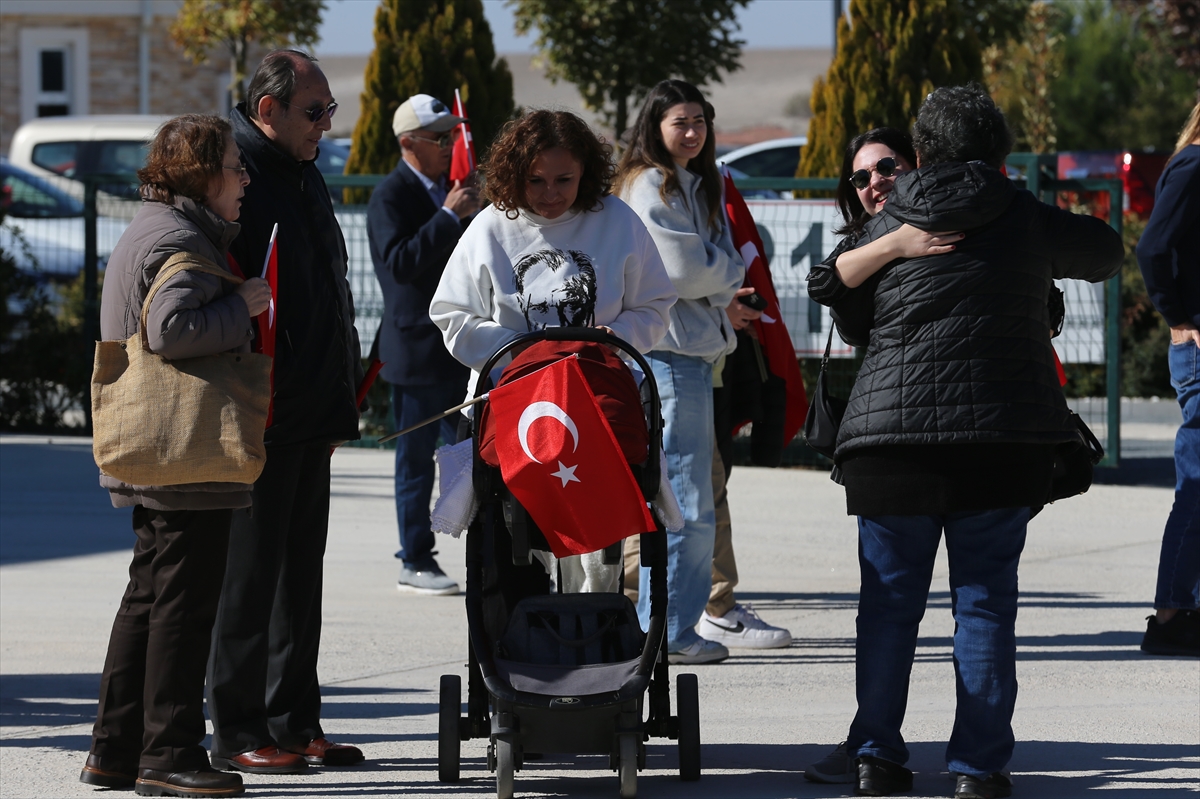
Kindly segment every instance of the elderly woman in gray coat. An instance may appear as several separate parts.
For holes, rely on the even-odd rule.
[[[128,586],[114,622],[101,682],[98,713],[90,751],[79,779],[88,784],[112,788],[135,788],[140,795],[233,796],[243,792],[241,777],[212,770],[204,747],[203,686],[211,632],[223,579],[232,509],[250,506],[250,484],[200,484],[165,487],[129,485],[103,474],[100,478],[115,507],[131,507],[136,538]],[[249,180],[227,121],[215,116],[185,115],[164,123],[151,145],[146,165],[138,174],[144,203],[113,252],[105,272],[101,308],[101,336],[106,340],[124,340],[137,333],[142,305],[160,268],[171,256],[185,251],[225,267],[228,245],[237,236],[240,199]],[[252,318],[267,308],[271,289],[257,277],[237,285],[208,274],[186,271],[169,278],[150,303],[146,333],[150,350],[171,360],[248,349],[253,336]]]

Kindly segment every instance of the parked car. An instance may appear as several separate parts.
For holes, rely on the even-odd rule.
[[[717,160],[752,177],[768,177],[791,178],[795,176],[800,156],[800,150],[807,142],[806,136],[798,136],[768,140],[740,148],[721,156]]]
[[[80,178],[98,174],[133,174],[144,165],[148,145],[158,127],[171,117],[158,115],[89,115],[39,118],[22,124],[14,134],[10,149],[9,162],[44,179],[81,200],[85,194]],[[101,184],[98,204],[101,214],[131,219],[139,206],[136,180]]]
[[[82,201],[47,180],[0,159],[0,203],[5,209],[4,222],[0,226],[0,247],[13,256],[19,268],[31,272],[38,272],[54,280],[71,280],[84,268],[84,226]],[[97,219],[97,248],[100,269],[105,263],[113,248],[128,225],[128,220],[101,215]]]

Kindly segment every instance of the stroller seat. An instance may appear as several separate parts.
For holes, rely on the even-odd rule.
[[[645,642],[633,603],[621,593],[596,593],[526,597],[516,605],[504,635],[496,645],[495,661],[498,672],[515,690],[557,696],[581,696],[618,691],[635,675]]]

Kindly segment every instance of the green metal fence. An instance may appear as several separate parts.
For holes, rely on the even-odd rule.
[[[748,202],[764,239],[784,318],[806,371],[810,376],[829,329],[828,313],[807,299],[803,286],[808,269],[831,250],[836,210],[818,201],[783,202],[753,198]],[[1067,331],[1076,331],[1076,339],[1058,340],[1066,362],[1104,363],[1106,394],[1101,402],[1074,403],[1106,446],[1104,465],[1115,466],[1119,460],[1120,277],[1107,282],[1100,299],[1083,286],[1068,288]],[[137,183],[133,175],[95,175],[83,180],[83,272],[85,276],[85,333],[91,341],[99,338],[97,277],[115,240],[113,231],[131,216],[126,198]],[[326,177],[350,256],[350,278],[365,353],[383,316],[383,299],[370,260],[366,226],[366,206],[341,204],[342,188],[374,188],[384,175],[340,175]],[[1008,165],[1016,180],[1050,203],[1062,192],[1107,192],[1110,199],[1110,225],[1120,233],[1123,190],[1120,180],[1058,180],[1054,177],[1055,157],[1014,153]],[[744,178],[735,183],[744,192],[774,192],[786,199],[796,192],[832,196],[837,186],[837,179]],[[789,448],[784,463],[813,465],[826,462],[797,439]],[[862,354],[843,347],[842,386],[834,386],[847,392]],[[799,223],[795,214],[808,215]],[[98,228],[105,232],[101,243]]]

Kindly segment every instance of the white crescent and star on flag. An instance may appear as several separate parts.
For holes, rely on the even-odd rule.
[[[526,456],[535,463],[544,463],[532,453],[528,441],[528,432],[534,421],[543,418],[551,418],[560,422],[572,436],[572,452],[578,449],[579,434],[576,424],[566,412],[556,404],[548,401],[540,401],[529,404],[521,414],[518,425],[518,434],[519,442]],[[567,467],[561,460],[557,460],[558,470],[550,475],[561,480],[564,488],[570,482],[582,482],[575,474],[578,465]]]

